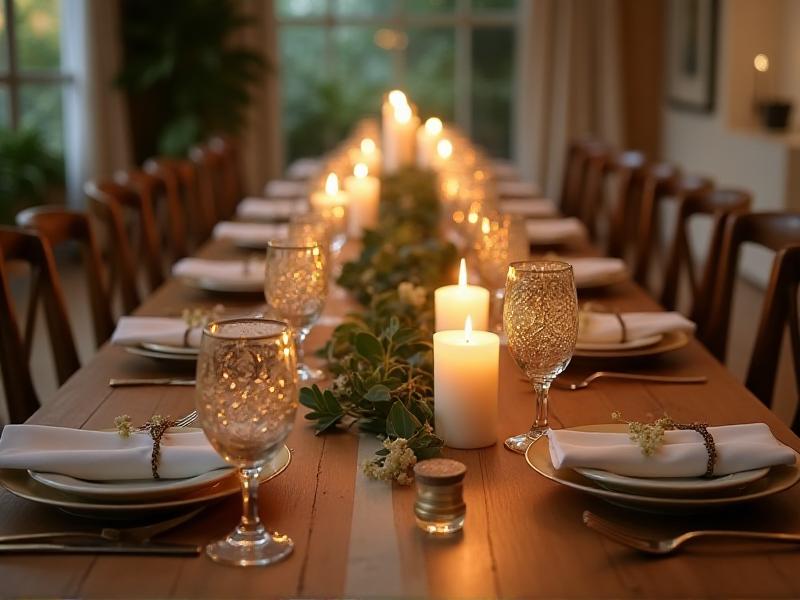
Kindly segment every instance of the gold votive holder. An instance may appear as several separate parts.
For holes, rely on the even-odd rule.
[[[444,535],[455,533],[463,528],[466,512],[466,506],[463,500],[463,480],[466,473],[466,466],[461,462],[449,459],[437,458],[421,461],[414,466],[417,495],[414,510],[418,527],[429,534]]]

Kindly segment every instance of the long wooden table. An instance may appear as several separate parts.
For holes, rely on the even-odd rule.
[[[268,526],[292,536],[296,550],[287,561],[265,568],[239,569],[215,564],[204,556],[192,559],[89,556],[0,556],[0,596],[140,597],[391,596],[482,597],[737,597],[800,596],[800,553],[787,547],[765,553],[764,547],[737,542],[709,547],[699,545],[673,556],[656,559],[638,554],[602,537],[582,525],[581,514],[586,509],[652,533],[675,533],[688,528],[720,527],[800,531],[800,486],[759,502],[702,516],[671,517],[622,509],[544,479],[529,468],[522,457],[503,449],[502,439],[525,430],[533,416],[533,397],[505,349],[501,351],[499,444],[477,451],[445,450],[445,455],[467,463],[465,494],[467,517],[463,533],[448,539],[429,538],[414,526],[414,489],[366,480],[358,466],[375,451],[377,440],[350,432],[315,437],[300,407],[294,429],[287,442],[293,453],[291,465],[284,473],[261,488],[261,513]],[[706,421],[716,425],[765,420],[780,439],[800,451],[800,441],[698,343],[693,341],[685,348],[652,360],[617,368],[669,374],[707,374],[708,385],[653,385],[605,381],[580,392],[551,391],[552,426],[563,427],[609,422],[612,410],[639,421],[668,412],[676,421]],[[181,415],[193,408],[190,388],[109,388],[109,377],[154,377],[168,373],[165,366],[106,344],[30,421],[34,423],[98,429],[109,427],[115,416],[126,412],[139,422],[155,412]],[[16,498],[0,491],[0,534],[102,526]],[[240,498],[235,496],[210,507],[187,524],[163,537],[167,541],[204,543],[227,534],[240,516]],[[226,306],[253,306],[259,298],[219,299],[170,281],[145,302],[138,313],[152,315],[178,314],[183,307],[225,302]],[[657,304],[631,282],[596,293],[596,298],[618,310],[657,310]],[[228,257],[236,251],[224,242],[211,242],[199,253],[207,257]],[[329,300],[328,315],[343,314],[354,307],[339,291]],[[317,326],[308,340],[309,349],[320,345],[330,333],[331,326]],[[575,362],[567,373],[577,378],[599,368],[597,364]]]

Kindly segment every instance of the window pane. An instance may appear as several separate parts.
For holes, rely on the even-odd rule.
[[[25,70],[60,69],[60,45],[61,5],[60,0],[14,0],[15,11],[16,47],[19,68]]]
[[[407,41],[405,33],[392,30],[355,26],[341,26],[333,29],[334,43],[333,54],[335,58],[339,97],[341,101],[341,109],[344,113],[341,118],[342,125],[347,129],[359,119],[367,114],[378,114],[383,92],[391,86],[393,81],[393,58],[396,52],[400,52],[406,47]],[[391,34],[389,44],[385,38],[387,33]]]
[[[404,0],[407,13],[450,13],[454,12],[456,0]]]
[[[420,28],[409,29],[408,38],[406,86],[413,101],[417,103],[422,117],[435,115],[447,120],[454,120],[454,92],[455,40],[453,28]]]
[[[515,10],[517,5],[517,0],[472,0],[472,12],[506,12]]]
[[[474,139],[485,147],[492,154],[498,156],[509,156],[511,143],[510,134],[511,130],[515,35],[514,30],[510,28],[497,27],[493,28],[477,28],[473,30],[472,53],[472,130]]]
[[[8,56],[7,52],[8,48],[7,35],[7,29],[5,9],[4,3],[0,3],[0,71],[6,72],[8,68]]]
[[[393,12],[394,0],[335,0],[335,11],[338,15],[359,16],[391,16]]]
[[[278,0],[277,5],[277,15],[280,17],[303,17],[324,15],[327,9],[326,0]]]
[[[36,129],[41,133],[43,140],[49,149],[58,155],[63,155],[63,130],[62,91],[61,87],[56,85],[36,84],[27,84],[20,87],[20,128],[25,129]]]
[[[0,128],[11,127],[10,110],[10,104],[9,91],[7,86],[0,86]]]

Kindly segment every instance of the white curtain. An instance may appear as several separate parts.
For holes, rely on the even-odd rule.
[[[518,83],[516,107],[516,158],[522,173],[529,179],[538,183],[549,196],[556,197],[559,192],[564,156],[568,140],[580,135],[593,135],[612,144],[620,143],[622,133],[619,46],[619,0],[531,0],[521,4],[524,34],[520,42],[518,66]]]
[[[65,71],[73,75],[74,83],[65,92],[65,150],[67,162],[67,184],[70,204],[79,208],[83,205],[82,184],[89,178],[107,177],[117,169],[132,165],[132,152],[125,96],[113,83],[122,61],[122,47],[119,23],[120,0],[66,0],[63,11],[62,57]]]

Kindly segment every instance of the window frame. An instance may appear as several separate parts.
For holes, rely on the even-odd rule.
[[[454,31],[455,49],[454,88],[454,112],[456,124],[468,135],[472,135],[472,43],[473,31],[478,28],[494,27],[511,29],[516,37],[515,62],[519,63],[519,41],[521,22],[521,3],[528,0],[517,0],[516,6],[510,10],[472,10],[472,0],[455,0],[454,11],[441,13],[422,13],[408,10],[404,0],[392,0],[390,9],[384,14],[373,15],[341,14],[336,13],[336,0],[325,0],[325,14],[301,16],[284,16],[279,13],[276,3],[276,18],[279,28],[297,26],[312,26],[324,28],[326,49],[324,58],[329,68],[336,61],[335,45],[333,41],[332,29],[339,26],[385,27],[405,31],[409,28],[433,28],[452,27]],[[393,79],[399,82],[406,81],[406,49],[394,53]],[[515,146],[516,94],[511,95],[509,154],[513,155]]]

